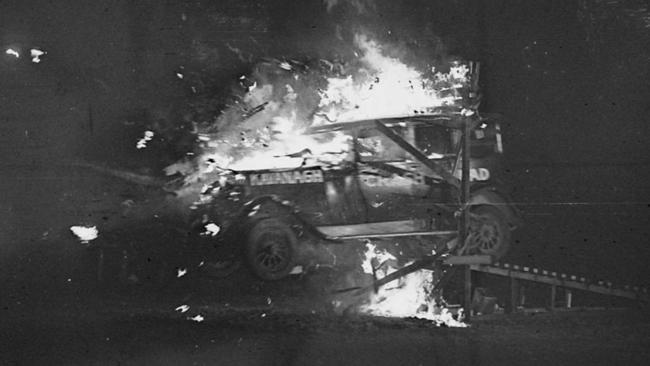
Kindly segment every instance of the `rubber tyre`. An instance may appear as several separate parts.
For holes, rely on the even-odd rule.
[[[511,232],[503,213],[493,206],[480,206],[472,210],[472,218],[470,226],[470,232],[471,248],[472,246],[477,254],[490,255],[496,260],[500,259],[508,252],[511,242]]]
[[[248,236],[245,253],[247,263],[254,274],[263,280],[272,281],[281,279],[287,276],[295,266],[296,256],[297,237],[291,228],[280,220],[271,218],[261,220],[254,225]]]

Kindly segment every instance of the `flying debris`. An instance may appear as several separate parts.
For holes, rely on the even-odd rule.
[[[205,234],[208,235],[212,236],[216,236],[220,231],[220,227],[214,223],[209,223],[204,226],[206,230]]]
[[[83,244],[86,244],[98,237],[98,230],[96,226],[89,227],[85,226],[73,226],[69,228],[75,236],[76,235]]]
[[[193,317],[189,317],[186,319],[191,320],[196,322],[200,322],[204,321],[204,317],[199,314]]]
[[[41,56],[47,53],[43,51],[38,49],[31,49],[30,52],[30,54],[32,58],[32,62],[35,63],[40,63],[41,61],[40,56]]]
[[[143,137],[137,142],[136,147],[138,149],[142,149],[146,148],[147,142],[152,140],[154,135],[154,132],[152,131],[146,130]]]
[[[175,308],[175,312],[176,311],[183,313],[187,312],[188,311],[190,307],[187,305],[182,305]]]
[[[5,51],[6,54],[15,56],[17,58],[21,57],[20,56],[20,54],[15,50],[10,48]]]
[[[187,269],[183,268],[179,268],[178,270],[177,268],[177,277],[179,278],[185,275],[186,273],[187,275]]]

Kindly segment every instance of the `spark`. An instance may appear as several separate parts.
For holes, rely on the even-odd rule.
[[[90,241],[95,240],[98,236],[98,230],[96,226],[89,227],[85,226],[73,226],[69,228],[75,236],[76,235],[82,243],[86,244]]]
[[[17,58],[21,57],[20,56],[20,54],[15,50],[10,48],[5,51],[6,54],[15,56]]]

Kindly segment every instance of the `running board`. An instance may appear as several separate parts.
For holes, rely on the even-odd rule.
[[[448,236],[457,235],[458,231],[454,230],[436,231],[426,230],[422,221],[408,220],[396,221],[347,225],[323,226],[316,227],[320,232],[329,238],[340,240],[345,239],[381,238],[414,236]]]

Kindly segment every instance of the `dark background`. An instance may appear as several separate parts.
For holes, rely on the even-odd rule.
[[[83,159],[155,175],[178,155],[167,141],[156,139],[147,150],[139,151],[134,146],[146,128],[181,125],[188,119],[188,107],[196,98],[190,90],[191,82],[210,80],[204,94],[212,93],[216,104],[227,95],[235,79],[265,57],[304,59],[350,57],[352,33],[360,31],[373,35],[414,65],[422,66],[456,56],[481,62],[482,110],[504,114],[504,146],[513,198],[524,213],[525,226],[516,233],[511,262],[637,285],[647,285],[649,208],[647,127],[650,108],[650,14],[646,1],[489,1],[485,0],[339,1],[128,1],[124,0],[72,1],[0,1],[0,6],[0,144],[2,180],[0,187],[0,252],[3,276],[30,286],[63,282],[74,277],[82,249],[67,230],[69,226],[83,223],[115,228],[127,222],[118,214],[121,200],[140,198],[151,192],[69,165],[70,160]],[[47,52],[40,64],[29,62],[26,52],[34,46]],[[18,59],[3,52],[9,46],[24,54]],[[178,71],[188,76],[182,80],[175,75]]]

